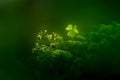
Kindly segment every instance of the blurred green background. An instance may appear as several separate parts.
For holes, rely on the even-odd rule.
[[[0,80],[23,80],[32,79],[32,72],[29,72],[27,68],[26,69],[26,64],[28,64],[27,66],[31,64],[29,59],[26,59],[26,56],[28,56],[28,54],[31,54],[32,50],[31,50],[34,45],[34,44],[36,33],[42,29],[47,29],[50,31],[54,31],[59,33],[64,34],[63,29],[69,24],[74,24],[78,25],[79,29],[82,31],[86,31],[90,30],[93,25],[100,24],[108,24],[114,21],[120,22],[120,15],[119,17],[120,12],[119,7],[120,7],[119,2],[115,0],[111,1],[107,0],[0,0]]]

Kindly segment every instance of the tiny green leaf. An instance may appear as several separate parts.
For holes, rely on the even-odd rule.
[[[73,31],[78,34],[79,32],[76,25],[75,24]]]
[[[66,27],[66,30],[70,31],[68,30],[73,30],[73,26],[70,24]]]
[[[72,31],[69,31],[67,34],[68,36],[74,38],[76,35],[76,33]]]

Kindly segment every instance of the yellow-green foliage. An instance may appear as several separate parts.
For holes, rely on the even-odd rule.
[[[38,52],[43,52],[53,49],[51,48],[57,49],[59,44],[62,44],[63,42],[63,37],[58,34],[54,32],[53,32],[50,34],[47,33],[47,30],[43,30],[45,31],[42,31],[37,34],[35,47],[33,49],[33,53],[36,52],[40,53]]]
[[[72,26],[74,25],[69,24],[66,28],[67,32],[68,31],[67,35],[72,38],[75,38],[79,32],[76,25]]]
[[[119,66],[120,60],[120,36],[120,25],[115,23],[116,24],[108,25],[99,25],[93,28],[94,29],[90,32],[87,32],[82,34],[78,34],[80,33],[77,28],[77,27],[70,24],[65,28],[68,32],[67,35],[69,36],[66,36],[71,38],[67,39],[63,39],[65,38],[56,33],[47,34],[47,30],[44,31],[39,33],[37,36],[37,42],[35,47],[33,53],[37,53],[37,55],[35,57],[37,64],[38,62],[39,67],[38,72],[39,70],[39,77],[40,75],[43,77],[42,80],[47,80],[50,78],[52,80],[64,80],[68,79],[69,80],[81,79],[82,75],[85,73],[102,73],[106,75],[112,74],[112,72],[120,72]],[[47,77],[48,79],[46,79],[46,75],[50,75]],[[115,67],[118,66],[118,68]],[[106,72],[110,71],[109,72],[109,73]],[[96,75],[98,74],[93,74]]]

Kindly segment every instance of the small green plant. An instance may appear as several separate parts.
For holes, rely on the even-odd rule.
[[[84,38],[83,36],[79,34],[79,30],[78,30],[76,25],[72,26],[74,25],[69,24],[65,29],[67,32],[68,30],[67,36],[71,38],[73,40],[78,39],[85,40],[85,36]]]
[[[70,38],[75,38],[79,32],[76,25],[72,26],[74,25],[69,24],[66,28],[67,32],[68,30],[67,36],[72,37]]]

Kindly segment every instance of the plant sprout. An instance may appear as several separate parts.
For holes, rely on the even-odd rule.
[[[75,38],[79,32],[76,25],[72,26],[74,25],[69,24],[66,28],[67,32],[68,30],[67,36],[72,37],[70,38]]]
[[[79,32],[76,25],[74,25],[74,26],[70,24],[64,29],[68,31],[67,36],[73,39],[76,39],[74,38],[85,40],[85,39],[86,38],[81,35],[79,35]]]

